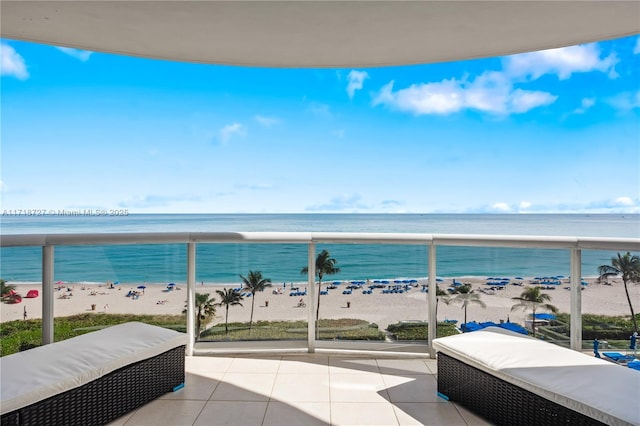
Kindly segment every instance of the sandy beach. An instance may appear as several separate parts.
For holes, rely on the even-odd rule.
[[[137,289],[138,284],[122,284],[114,286],[65,283],[57,286],[53,296],[55,317],[86,313],[98,315],[104,313],[181,314],[186,304],[186,284],[179,284],[170,292],[165,285],[147,285],[147,289]],[[320,318],[357,318],[376,323],[383,329],[389,324],[402,320],[426,320],[428,316],[427,293],[420,291],[422,280],[417,287],[403,294],[382,294],[382,289],[374,289],[372,294],[362,294],[362,290],[355,290],[349,295],[341,294],[347,284],[343,284],[326,295],[321,296]],[[511,311],[511,307],[517,302],[511,299],[520,295],[531,280],[525,279],[522,286],[508,285],[493,294],[479,293],[487,308],[472,303],[467,309],[467,320],[481,322],[507,320],[521,324],[529,313],[521,310]],[[277,284],[261,293],[256,293],[254,320],[306,320],[308,310],[296,306],[301,298],[308,304],[309,297],[289,296],[289,286],[284,290],[281,284]],[[596,284],[594,279],[586,279],[589,283],[582,292],[583,313],[610,315],[629,315],[629,309],[621,279],[612,280],[610,285]],[[27,318],[40,318],[42,314],[41,284],[19,284],[15,290],[23,296],[22,303],[0,305],[2,322],[22,319],[26,308]],[[564,283],[551,290],[542,290],[551,296],[551,303],[562,312],[570,312],[568,283]],[[438,320],[445,319],[463,321],[464,311],[459,304],[446,305],[440,301],[438,305]],[[249,321],[252,298],[244,298],[243,307],[231,306],[229,312],[229,322]],[[629,291],[636,312],[640,311],[640,284],[629,284]],[[456,281],[471,284],[476,292],[487,287],[484,279],[459,277]],[[223,287],[197,284],[196,289],[197,293],[207,293],[219,300],[215,290]],[[219,307],[213,323],[224,322],[224,307]],[[37,290],[41,294],[35,298],[24,298],[29,290]],[[438,285],[444,290],[452,284],[452,279],[448,278]],[[139,298],[127,297],[128,291],[139,291]],[[273,293],[281,289],[283,294]]]

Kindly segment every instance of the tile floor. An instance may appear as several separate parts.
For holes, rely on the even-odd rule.
[[[338,355],[305,354],[268,357],[203,356],[186,358],[186,384],[183,389],[166,395],[112,422],[111,426],[156,425],[240,425],[244,426],[263,425],[285,426],[322,425],[487,425],[488,423],[460,406],[440,399],[436,394],[436,361],[422,358],[418,359],[365,358]]]

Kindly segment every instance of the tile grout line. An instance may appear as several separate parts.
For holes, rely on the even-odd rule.
[[[266,420],[266,416],[270,406],[274,401],[273,396],[273,392],[275,388],[275,385],[278,379],[283,360],[283,356],[280,356],[277,370],[276,370],[274,379],[271,390],[270,390],[269,394],[269,398],[268,398],[266,407],[261,424],[263,426]]]

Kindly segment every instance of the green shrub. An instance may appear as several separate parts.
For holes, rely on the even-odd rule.
[[[628,341],[633,331],[633,323],[630,316],[611,316],[588,314],[582,314],[582,340],[592,340],[597,337],[599,340],[616,341]],[[556,315],[556,319],[550,327],[543,327],[550,329],[555,333],[562,334],[568,339],[570,334],[570,314],[566,313],[560,313]],[[640,323],[640,314],[635,315]]]
[[[428,339],[428,322],[402,322],[391,324],[387,327],[387,331],[398,341],[412,341],[419,340],[424,341]],[[436,333],[437,337],[443,337],[451,335],[458,334],[454,324],[441,322],[436,325]]]

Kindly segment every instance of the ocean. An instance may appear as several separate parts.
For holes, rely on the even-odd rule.
[[[1,235],[12,234],[114,232],[252,232],[271,231],[294,232],[375,232],[521,235],[640,238],[640,215],[595,215],[561,214],[530,215],[486,214],[160,214],[140,215],[124,216],[2,216],[0,223]],[[186,279],[186,244],[140,245],[55,247],[54,281],[95,283],[116,282],[127,284],[165,284],[169,282],[184,283]],[[196,281],[208,284],[239,284],[241,274],[246,276],[249,270],[259,270],[274,283],[304,282],[306,278],[301,272],[307,261],[307,244],[201,244],[197,244]],[[444,247],[438,247],[437,275],[444,277],[458,277],[569,276],[569,250],[462,247]],[[315,250],[327,249],[342,271],[324,280],[420,279],[427,276],[427,248],[421,246],[333,244],[319,244]],[[13,283],[41,281],[41,247],[17,247],[0,249],[0,277]],[[597,276],[597,266],[609,263],[615,252],[583,250],[583,276]]]

